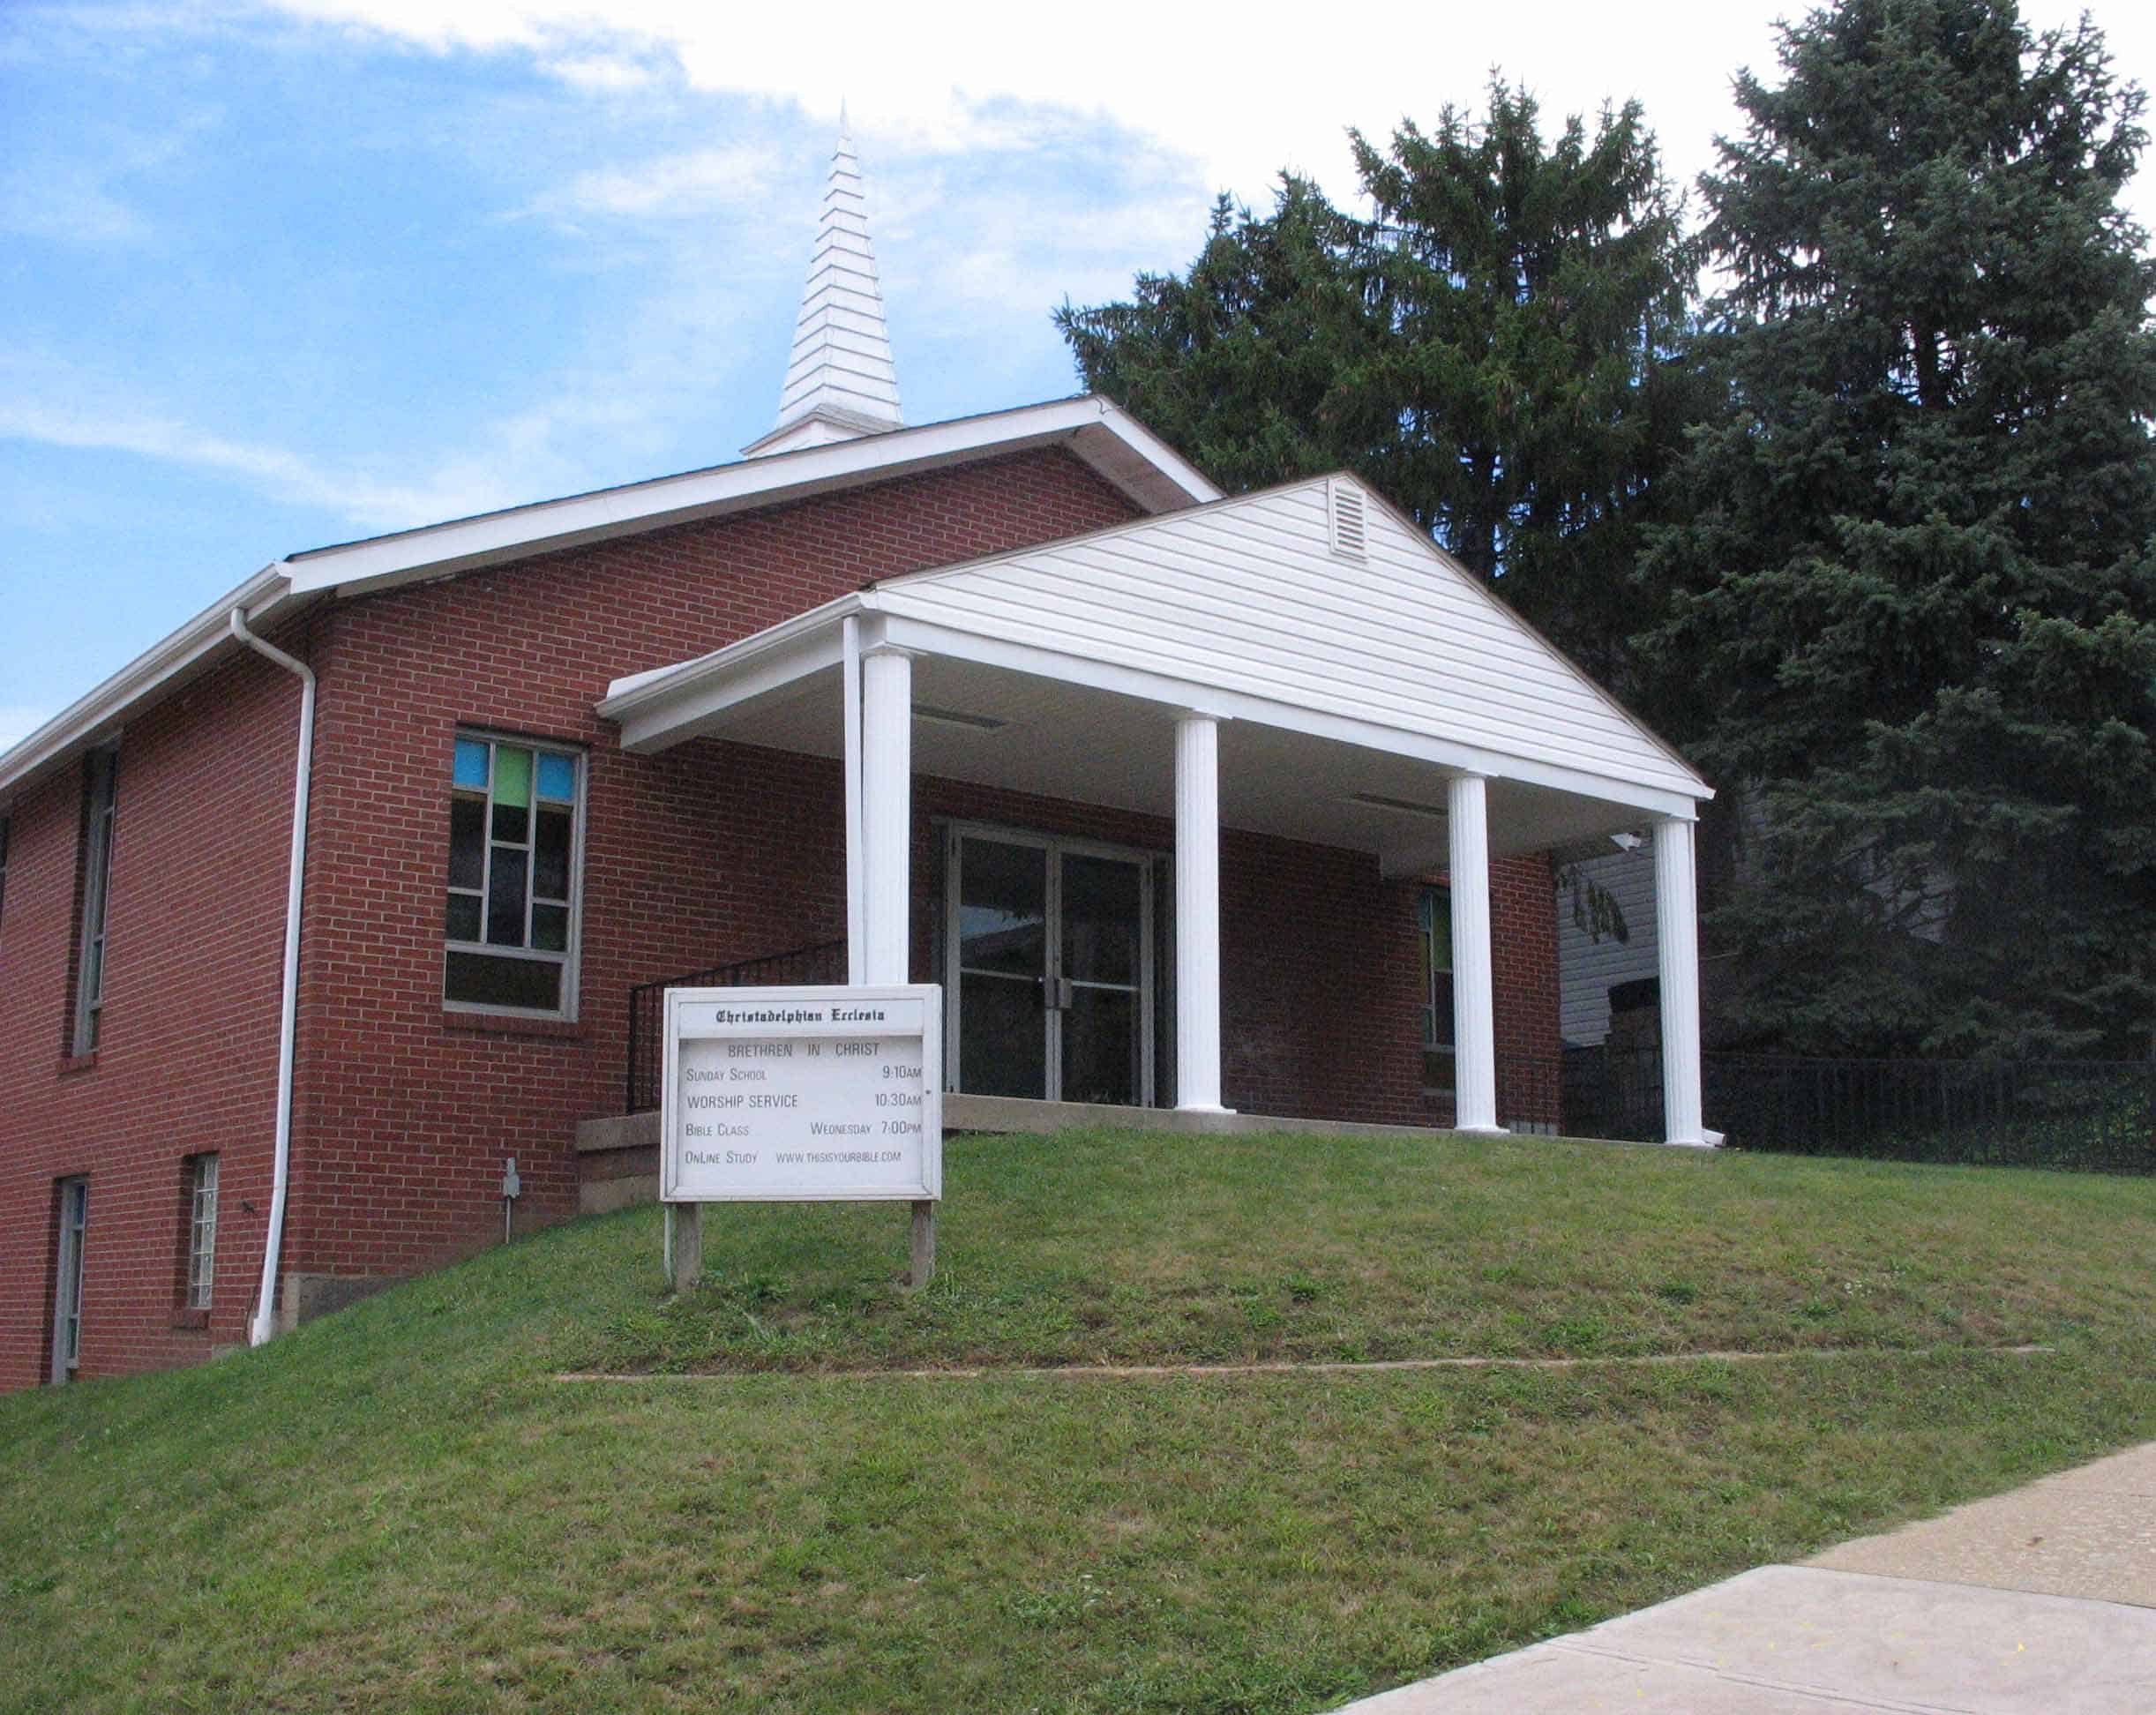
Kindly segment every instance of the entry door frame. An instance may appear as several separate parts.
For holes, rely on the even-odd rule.
[[[1155,867],[1159,852],[1083,838],[1044,834],[993,824],[954,820],[944,823],[943,971],[945,977],[945,1089],[956,1093],[961,1055],[961,969],[960,910],[964,841],[972,839],[1042,850],[1045,854],[1045,985],[1059,992],[1062,982],[1062,857],[1068,852],[1133,865],[1139,876],[1139,977],[1136,1016],[1141,1071],[1138,1107],[1156,1106],[1155,1032],[1157,1000]],[[1043,1005],[1046,1091],[1045,1099],[1059,1099],[1062,1082],[1061,1005]],[[1121,988],[1121,985],[1083,985]]]

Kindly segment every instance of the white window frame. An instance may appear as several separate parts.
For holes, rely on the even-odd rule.
[[[211,1152],[189,1157],[190,1212],[187,1284],[185,1308],[205,1312],[212,1308],[218,1217],[219,1154]]]
[[[1434,956],[1436,927],[1441,912],[1448,944],[1450,939],[1450,889],[1448,884],[1423,883],[1417,895],[1419,950],[1424,974],[1421,1009],[1423,1016],[1421,1051],[1425,1058],[1422,1082],[1426,1091],[1456,1091],[1456,1074],[1442,1084],[1431,1082],[1427,1059],[1439,1054],[1452,1060],[1456,1068],[1456,1023],[1450,1001],[1443,1008],[1439,1006],[1435,977],[1440,968]],[[1441,1011],[1454,1025],[1454,1041],[1439,1041],[1437,1022]],[[1455,966],[1449,962],[1442,968],[1449,977],[1455,975]],[[1422,920],[1425,910],[1431,914],[1428,925]]]
[[[535,842],[537,757],[542,754],[561,755],[573,761],[576,784],[573,814],[566,949],[559,954],[530,947],[533,902],[528,863],[524,946],[513,947],[487,942],[452,940],[443,925],[442,1006],[445,1012],[574,1022],[578,1015],[584,883],[587,810],[589,783],[589,753],[579,745],[511,732],[459,726],[453,738],[449,790],[444,801],[445,811],[460,790],[454,783],[454,741],[466,740],[530,750],[534,753],[533,822],[528,833],[527,850]],[[453,952],[559,964],[561,970],[561,1004],[557,1009],[522,1007],[496,1003],[451,1000],[447,993],[447,958]],[[493,769],[490,758],[486,813],[483,825],[483,867],[480,896],[480,932],[485,935],[491,872]],[[445,876],[438,900],[445,902],[450,891]]]
[[[57,1181],[58,1220],[53,1336],[49,1381],[56,1384],[70,1382],[79,1369],[86,1231],[87,1177],[72,1175]]]
[[[116,818],[117,748],[109,747],[92,753],[86,764],[85,877],[78,934],[75,1008],[70,1040],[71,1053],[81,1055],[95,1052],[101,1036],[101,1010],[109,952],[107,930]]]

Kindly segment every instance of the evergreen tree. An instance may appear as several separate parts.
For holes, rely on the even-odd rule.
[[[2146,311],[2156,273],[2117,198],[2144,146],[2141,92],[2117,83],[2092,25],[2032,36],[2010,0],[1843,0],[1781,31],[1779,87],[1739,79],[1745,133],[1720,143],[1720,170],[1703,181],[1713,254],[1726,281],[1709,347],[1734,410],[1698,432],[1675,488],[1687,520],[1662,531],[1646,566],[1647,589],[1672,615],[1649,639],[1659,715],[1714,778],[1763,806],[1753,879],[1709,926],[1748,977],[1747,1022],[1763,1037],[1803,1052],[2144,1054],[2156,1015],[2149,950],[2156,936],[2156,475],[2148,429],[2156,408],[2156,341]]]
[[[1344,215],[1307,183],[1286,178],[1270,217],[1219,204],[1205,247],[1185,276],[1140,276],[1133,301],[1058,312],[1086,386],[1125,403],[1231,491],[1345,467],[1359,471],[1606,682],[1622,677],[1621,644],[1636,622],[1628,580],[1655,476],[1673,455],[1700,397],[1676,358],[1695,261],[1637,104],[1604,114],[1592,132],[1576,116],[1548,143],[1533,98],[1499,82],[1480,120],[1448,107],[1431,132],[1404,123],[1384,152],[1351,132],[1371,221]]]
[[[1055,316],[1088,388],[1121,402],[1229,491],[1245,491],[1362,462],[1388,430],[1381,405],[1362,397],[1378,329],[1361,274],[1367,228],[1337,212],[1309,182],[1284,174],[1272,215],[1260,219],[1224,195],[1214,206],[1207,239],[1186,276],[1140,274],[1131,301],[1082,309],[1066,303]]]

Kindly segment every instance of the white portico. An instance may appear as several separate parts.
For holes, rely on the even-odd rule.
[[[1667,1137],[1703,1143],[1691,821],[1710,789],[1688,766],[1359,481],[1342,475],[1185,508],[1037,548],[889,579],[701,657],[616,682],[599,708],[631,752],[651,753],[704,737],[845,761],[850,970],[856,982],[908,981],[915,777],[931,776],[1173,820],[1172,946],[1175,1106],[1222,1112],[1222,998],[1219,849],[1222,827],[1370,853],[1389,876],[1449,872],[1458,1125],[1474,1131],[1498,1127],[1489,880],[1492,856],[1544,850],[1625,829],[1653,828],[1662,924]]]

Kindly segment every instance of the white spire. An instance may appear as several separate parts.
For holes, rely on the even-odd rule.
[[[868,233],[861,174],[842,109],[841,131],[822,204],[821,219],[775,430],[743,450],[749,455],[790,451],[902,427],[898,392],[872,251]]]

